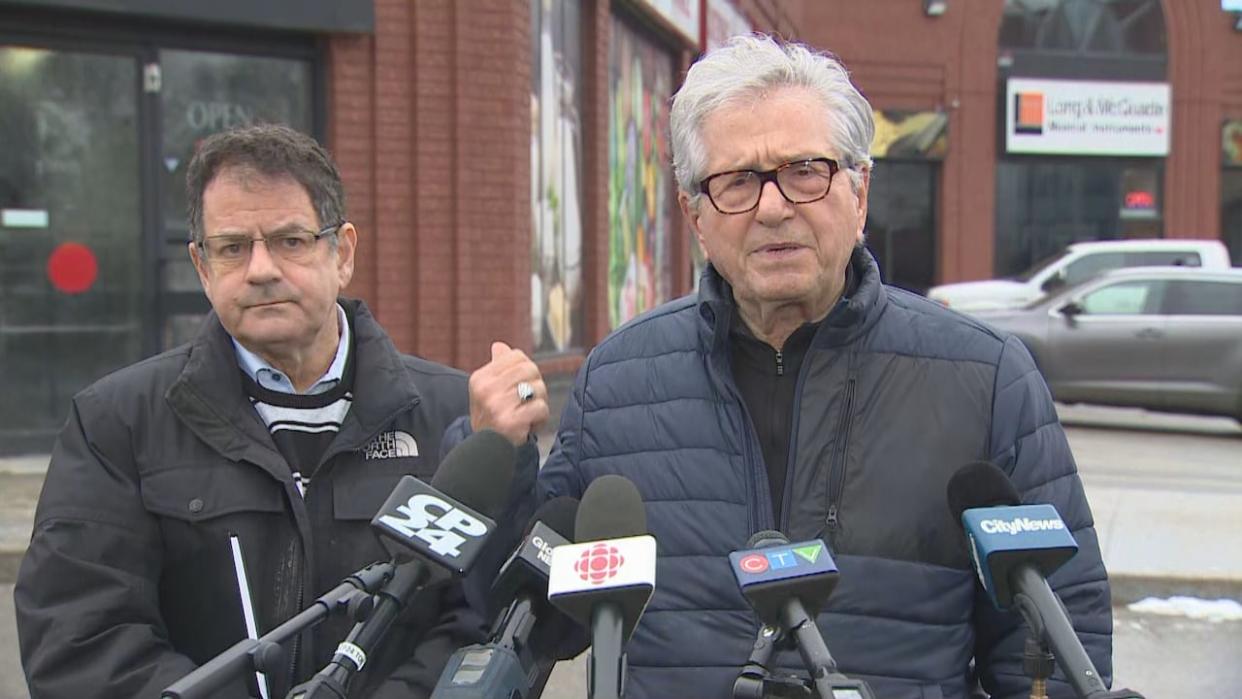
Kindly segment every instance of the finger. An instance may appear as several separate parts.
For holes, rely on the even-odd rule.
[[[491,345],[491,357],[492,361],[495,361],[503,355],[508,353],[511,349],[506,343],[499,341],[494,341]]]

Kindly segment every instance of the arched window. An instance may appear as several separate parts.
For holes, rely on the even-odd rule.
[[[1101,57],[1165,55],[1167,47],[1165,26],[1159,0],[1006,0],[1000,35],[1001,49],[1067,52]]]

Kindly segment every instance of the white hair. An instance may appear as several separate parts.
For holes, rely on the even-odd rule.
[[[834,56],[812,50],[801,44],[779,42],[766,34],[736,35],[724,45],[708,53],[690,67],[684,82],[672,99],[670,122],[674,171],[679,187],[696,205],[699,197],[698,182],[705,177],[708,157],[701,136],[702,123],[717,109],[744,99],[758,99],[780,88],[795,87],[806,88],[821,100],[842,169],[849,173],[852,187],[857,191],[864,171],[871,167],[870,147],[875,129],[871,106],[852,83],[843,64]]]

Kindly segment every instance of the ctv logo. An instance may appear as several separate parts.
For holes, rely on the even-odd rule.
[[[979,525],[983,532],[989,534],[1007,534],[1014,536],[1024,532],[1032,532],[1056,530],[1064,530],[1066,525],[1059,519],[1048,519],[1040,520],[1028,518],[1016,518],[1010,521],[1005,520],[993,519],[982,520]]]
[[[754,552],[741,557],[738,562],[738,566],[745,574],[760,574],[768,571],[796,567],[800,564],[800,559],[812,564],[816,562],[823,549],[823,544],[815,543],[810,545],[787,548],[780,548],[765,552]]]
[[[378,521],[395,532],[409,539],[418,539],[426,543],[431,551],[442,556],[456,557],[461,554],[460,546],[469,538],[474,539],[488,534],[487,526],[478,519],[440,498],[427,494],[415,494],[404,504],[396,508],[401,517],[390,514],[381,516]]]
[[[600,542],[593,545],[584,551],[574,565],[574,569],[582,580],[595,585],[599,585],[616,576],[626,561],[617,548],[604,542]]]

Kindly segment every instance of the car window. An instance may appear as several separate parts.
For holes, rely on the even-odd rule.
[[[1095,253],[1089,253],[1069,264],[1065,270],[1065,285],[1074,286],[1096,276],[1103,271],[1123,267],[1125,263],[1125,253],[1119,252],[1099,252]]]
[[[1168,283],[1168,287],[1163,304],[1163,313],[1169,315],[1227,315],[1242,316],[1242,283],[1233,283],[1222,281],[1196,280],[1173,280]]]
[[[1159,282],[1147,281],[1128,281],[1102,287],[1092,291],[1084,296],[1079,303],[1085,315],[1135,315],[1152,312],[1159,305],[1154,302]]]
[[[1163,251],[1151,251],[1131,252],[1126,254],[1126,266],[1178,266],[1199,267],[1203,265],[1199,252],[1180,250],[1165,250]]]

